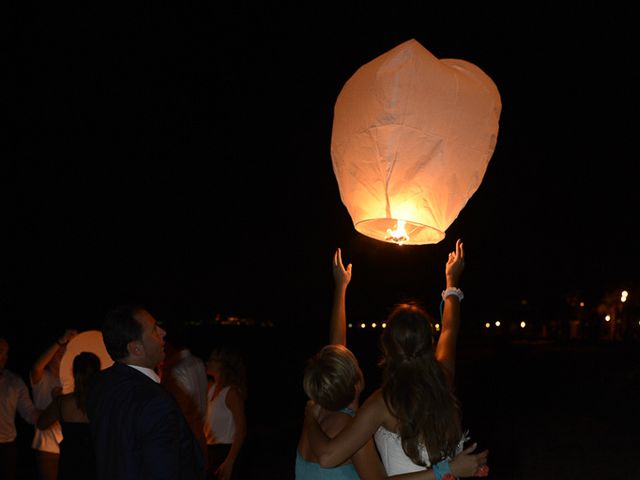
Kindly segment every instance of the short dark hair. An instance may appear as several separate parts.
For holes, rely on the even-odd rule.
[[[141,340],[143,331],[141,325],[133,316],[140,311],[145,310],[142,306],[134,304],[118,306],[107,314],[102,325],[102,331],[103,341],[107,351],[114,361],[120,360],[127,357],[129,354],[127,347],[130,342]]]

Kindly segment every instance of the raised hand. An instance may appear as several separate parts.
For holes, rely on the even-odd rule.
[[[445,268],[446,283],[448,287],[459,287],[459,283],[460,277],[464,268],[464,250],[462,241],[459,238],[456,242],[456,247],[454,252],[449,253]]]
[[[344,267],[341,255],[341,250],[339,247],[334,254],[333,263],[333,274],[336,287],[346,287],[351,280],[352,272],[352,264],[350,263],[346,268]]]
[[[61,345],[65,345],[78,334],[77,330],[73,329],[67,329],[64,333],[58,340],[58,344]]]

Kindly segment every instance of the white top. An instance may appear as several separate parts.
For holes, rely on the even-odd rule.
[[[421,460],[425,463],[426,467],[414,464],[411,460],[405,453],[402,447],[401,438],[397,433],[388,431],[384,427],[380,426],[374,436],[375,442],[383,464],[388,475],[390,476],[399,474],[415,472],[424,470],[431,465],[426,448],[423,446],[420,447]],[[469,438],[466,432],[456,448],[456,455],[462,451],[464,442]]]
[[[61,387],[60,379],[54,375],[47,369],[45,369],[42,377],[36,385],[30,377],[33,397],[33,402],[36,408],[40,410],[45,410],[53,400],[51,393],[52,389],[56,387]],[[60,454],[59,444],[63,438],[60,423],[57,421],[45,430],[41,430],[36,427],[32,444],[32,448],[36,450],[56,454]]]
[[[156,383],[160,383],[160,378],[157,373],[153,370],[146,367],[144,367],[136,365],[126,364],[128,366],[137,370],[142,373]]]
[[[207,395],[208,401],[206,419],[204,426],[205,435],[208,445],[221,444],[232,444],[235,433],[235,424],[232,413],[226,404],[226,399],[230,386],[223,387],[217,397],[213,399],[213,394],[215,390],[215,383],[210,388]]]
[[[203,361],[199,358],[195,356],[187,349],[183,349],[177,355],[179,360],[169,369],[169,373],[175,380],[183,391],[188,394],[198,408],[198,413],[201,421],[205,417],[207,406],[207,383],[206,368]]]
[[[13,441],[16,437],[15,418],[17,411],[26,422],[33,425],[37,420],[39,412],[35,408],[33,404],[26,385],[22,378],[8,370],[4,369],[0,369],[0,443],[5,443]]]
[[[388,431],[381,425],[374,435],[375,442],[383,464],[388,475],[390,476],[405,473],[415,472],[425,470],[425,467],[413,463],[403,450],[400,437],[397,433]],[[420,451],[422,459],[427,466],[431,466],[426,449],[422,445]]]

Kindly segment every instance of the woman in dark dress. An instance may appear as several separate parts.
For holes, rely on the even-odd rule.
[[[100,360],[95,354],[88,352],[82,352],[73,359],[74,392],[57,396],[40,416],[36,426],[41,429],[46,429],[56,421],[59,421],[62,429],[63,439],[60,445],[60,454],[58,480],[78,479],[91,480],[97,478],[93,446],[89,424],[86,412],[86,402],[88,385],[92,376],[100,371]]]

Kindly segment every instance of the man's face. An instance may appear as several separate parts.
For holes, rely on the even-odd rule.
[[[9,346],[8,342],[4,339],[0,339],[0,370],[5,368],[8,358]]]
[[[140,353],[143,366],[153,369],[159,365],[165,357],[164,348],[164,338],[166,333],[157,323],[153,316],[145,310],[140,310],[134,314],[134,319],[142,326],[142,339],[139,343],[141,347]]]

